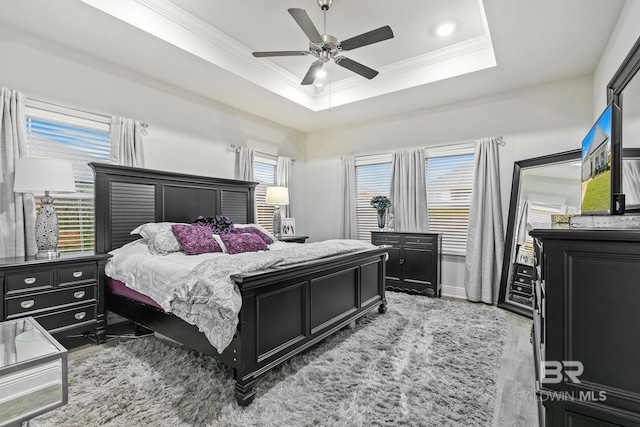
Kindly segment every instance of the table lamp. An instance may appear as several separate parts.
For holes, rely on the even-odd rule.
[[[59,223],[53,203],[54,199],[50,196],[48,192],[76,192],[76,187],[71,163],[61,159],[37,158],[16,158],[15,172],[14,191],[22,193],[45,193],[41,198],[41,206],[36,217],[35,232],[36,243],[38,250],[36,257],[50,259],[59,257],[57,249],[59,234]]]
[[[280,187],[276,186],[274,187],[267,187],[266,198],[266,203],[271,204],[275,204],[275,207],[273,219],[273,233],[277,239],[281,239],[281,214],[279,209],[280,205],[289,205],[289,195],[287,187]]]

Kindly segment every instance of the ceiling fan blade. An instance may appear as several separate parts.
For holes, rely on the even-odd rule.
[[[320,61],[315,61],[311,66],[305,76],[301,83],[301,85],[309,85],[313,83],[316,77],[316,74],[318,70],[322,67],[323,63]]]
[[[368,45],[390,39],[394,37],[393,32],[389,26],[385,26],[362,34],[343,41],[340,44],[343,51],[351,50]]]
[[[379,74],[378,71],[372,69],[362,64],[343,56],[335,57],[335,61],[338,65],[348,69],[368,79],[372,79]]]
[[[309,51],[266,51],[264,52],[254,52],[251,54],[255,57],[265,57],[286,56],[302,56],[309,55]]]
[[[316,43],[321,43],[322,45],[323,41],[317,29],[313,23],[304,9],[292,8],[288,9],[288,11],[307,36],[311,42]]]

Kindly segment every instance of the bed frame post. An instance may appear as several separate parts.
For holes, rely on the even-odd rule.
[[[248,406],[253,400],[256,393],[256,382],[255,373],[257,369],[256,328],[256,293],[254,288],[246,291],[242,292],[242,309],[239,314],[239,322],[236,334],[239,342],[239,349],[234,351],[234,362],[239,361],[239,365],[234,371],[236,380],[234,396],[240,406]]]
[[[381,314],[385,314],[387,311],[386,288],[386,262],[390,256],[386,253],[382,256],[382,260],[379,267],[379,276],[381,279],[381,283],[379,286],[379,293],[381,296],[381,303],[378,308],[378,312]]]
[[[247,378],[242,379],[239,375],[235,385],[235,391],[234,395],[238,404],[243,407],[251,404],[255,397],[256,393],[256,381],[255,376],[251,375]]]

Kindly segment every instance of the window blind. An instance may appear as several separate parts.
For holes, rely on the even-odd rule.
[[[259,182],[256,191],[257,223],[271,231],[273,227],[273,219],[274,205],[266,204],[266,190],[268,186],[274,186],[276,183],[276,169],[277,161],[274,156],[260,155],[256,154],[254,160],[254,179]]]
[[[464,255],[466,251],[466,245],[471,198],[473,183],[474,155],[471,153],[459,155],[426,158],[427,205],[429,226],[429,232],[443,233],[443,253]]]
[[[371,159],[367,159],[370,161],[356,161],[356,205],[357,235],[358,239],[363,240],[370,241],[370,231],[378,231],[377,212],[370,204],[372,197],[379,195],[389,196],[389,192],[391,176],[391,162],[387,160],[385,163],[371,163]]]
[[[65,252],[94,250],[94,173],[87,163],[95,161],[110,162],[110,124],[108,118],[93,119],[86,116],[65,114],[64,107],[56,111],[39,109],[27,104],[27,143],[30,157],[57,158],[66,160],[72,163],[76,184],[77,193],[53,195],[55,207],[59,218],[60,231],[58,251]],[[40,208],[40,201],[37,197],[37,208]]]

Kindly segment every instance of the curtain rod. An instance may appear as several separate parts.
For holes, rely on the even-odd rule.
[[[238,153],[241,147],[239,147],[233,144],[232,144],[224,150],[226,151],[224,152],[231,153]],[[272,155],[270,154],[258,151],[254,151],[256,152],[265,155]],[[292,159],[294,158],[291,159],[292,163],[295,163],[296,159]]]

